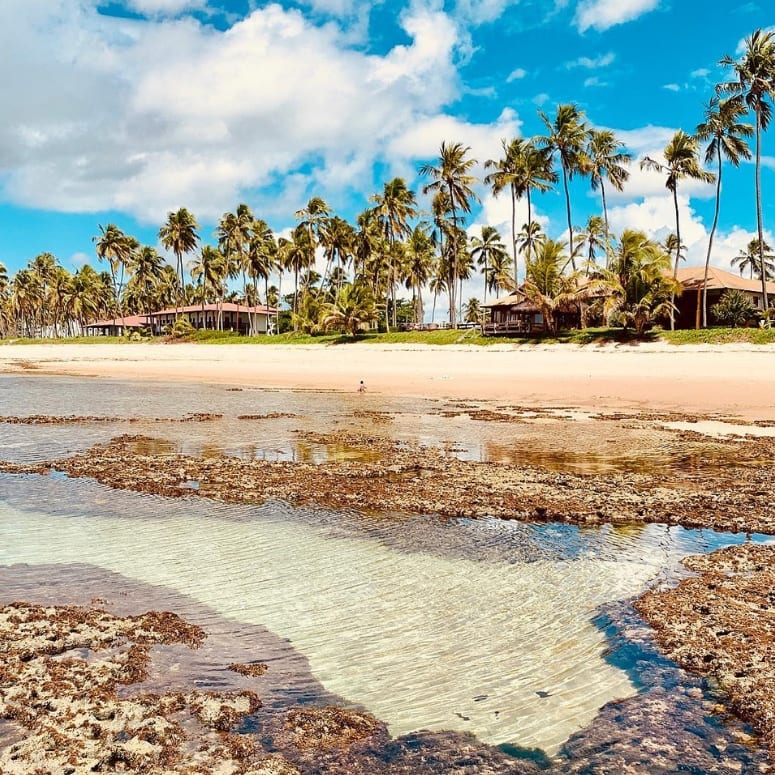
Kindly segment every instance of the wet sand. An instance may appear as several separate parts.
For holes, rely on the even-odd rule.
[[[15,345],[0,348],[0,371],[22,371],[135,379],[176,380],[312,390],[356,391],[360,380],[364,380],[368,391],[393,396],[495,400],[544,406],[556,405],[599,408],[704,412],[724,412],[748,419],[775,419],[775,346],[676,346],[653,344],[592,346],[552,345],[543,346],[495,345],[490,347],[356,344],[323,346],[159,344],[142,343],[119,345]]]

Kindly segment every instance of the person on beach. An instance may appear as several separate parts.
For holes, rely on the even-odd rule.
[[[361,380],[358,387],[358,393],[362,393],[366,392],[366,388],[365,384],[363,380]]]

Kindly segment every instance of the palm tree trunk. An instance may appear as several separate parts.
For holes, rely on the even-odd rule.
[[[454,202],[454,198],[451,186],[448,186],[449,190],[450,203],[452,214],[452,258],[451,281],[449,285],[450,311],[449,309],[450,324],[454,328],[457,323],[456,304],[456,289],[455,284],[457,277],[458,269],[456,216],[456,210]]]
[[[756,152],[755,175],[757,218],[757,229],[759,241],[759,266],[761,274],[762,296],[762,302],[764,313],[768,311],[769,306],[767,292],[766,274],[764,266],[764,247],[762,214],[760,173],[761,161],[761,109],[757,103],[756,118]]]
[[[606,269],[609,269],[611,252],[610,239],[610,231],[604,183],[602,175],[600,176],[601,194],[604,215],[605,237]]]
[[[567,171],[564,163],[561,164],[563,171],[563,178],[566,202],[566,207],[569,235],[569,244],[570,258],[573,270],[576,271],[573,240],[573,234],[571,214],[571,208],[568,184]]]
[[[721,149],[720,142],[717,148],[718,164],[718,170],[716,194],[714,218],[710,234],[705,266],[702,290],[703,294],[702,307],[702,327],[707,329],[707,283],[713,243],[718,222],[720,207],[720,197],[722,173],[722,164]],[[695,327],[699,328],[699,324]]]
[[[516,243],[516,196],[515,187],[513,183],[510,184],[511,196],[511,202],[512,206],[511,211],[512,248],[514,269],[514,279],[516,285],[518,282],[518,261]],[[486,296],[486,283],[485,285],[485,298]]]
[[[677,183],[673,189],[675,214],[676,218],[676,234],[677,240],[675,264],[674,265],[674,279],[677,279],[677,275],[680,258],[681,244],[679,210],[677,195]],[[671,291],[671,306],[670,315],[671,331],[675,330],[675,311],[674,307],[675,301],[675,293]]]

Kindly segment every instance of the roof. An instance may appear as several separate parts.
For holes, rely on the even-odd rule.
[[[487,308],[498,307],[510,307],[523,302],[526,298],[524,293],[518,291],[498,299],[480,305]]]
[[[218,313],[220,310],[224,312],[232,312],[256,314],[276,314],[276,308],[262,305],[250,306],[250,307],[229,302],[225,302],[221,305],[210,303],[204,305],[204,311]],[[201,313],[203,309],[202,304],[196,305],[189,305],[177,308],[175,307],[165,309],[150,313],[151,317],[177,314],[178,312],[191,313]]]
[[[112,326],[130,328],[140,328],[148,326],[148,316],[144,315],[127,315],[123,317],[117,315],[116,317],[105,320],[88,323],[85,327],[110,327]]]
[[[761,294],[762,289],[761,280],[757,279],[748,279],[710,265],[708,269],[708,276],[707,289],[714,290],[734,289]],[[694,290],[703,285],[705,266],[698,267],[683,267],[678,269],[677,278],[684,288]],[[775,295],[775,282],[767,282],[767,293]]]

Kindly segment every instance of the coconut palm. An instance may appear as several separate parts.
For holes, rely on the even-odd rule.
[[[722,162],[724,158],[735,167],[739,166],[741,159],[751,159],[750,148],[743,138],[753,135],[753,128],[748,124],[739,122],[739,118],[746,113],[745,108],[741,102],[731,99],[720,100],[717,96],[708,102],[705,111],[705,121],[697,126],[696,135],[702,141],[709,141],[705,154],[705,163],[710,164],[715,160],[717,164],[714,218],[709,238],[703,281],[702,316],[702,326],[707,328],[707,280],[714,238],[719,218],[722,175]]]
[[[355,245],[355,231],[349,222],[337,216],[327,218],[321,225],[320,232],[320,240],[326,260],[326,265],[324,273],[324,280],[326,284],[334,266],[343,271],[337,272],[338,281],[333,285],[336,293],[341,286],[344,272],[352,257]]]
[[[755,193],[756,199],[758,246],[762,252],[764,243],[761,195],[761,132],[768,128],[772,115],[772,101],[775,96],[775,31],[757,29],[744,41],[744,52],[739,61],[727,55],[719,61],[721,65],[732,68],[736,80],[717,85],[717,90],[721,93],[727,94],[753,112],[755,117]],[[765,272],[762,272],[762,285],[763,307],[766,313],[769,305],[766,285]],[[764,266],[764,256],[760,251],[759,265]]]
[[[128,292],[131,286],[136,299],[135,310],[140,313],[148,313],[153,311],[156,304],[156,291],[161,281],[164,261],[153,246],[143,246],[133,252],[128,263],[128,269],[132,275],[127,287]]]
[[[601,270],[604,281],[602,285],[607,287],[605,310],[607,314],[618,312],[623,316],[625,323],[633,326],[640,337],[648,326],[660,317],[674,316],[674,297],[680,290],[680,285],[675,279],[670,277],[671,259],[662,246],[651,240],[641,231],[625,230],[613,255],[609,270]]]
[[[118,313],[122,318],[123,326],[123,314],[121,306],[121,294],[123,282],[123,275],[134,251],[139,245],[133,237],[127,235],[113,223],[105,226],[99,225],[100,234],[92,238],[96,246],[96,253],[100,261],[106,260],[109,264],[115,302],[118,308]]]
[[[553,335],[557,333],[559,321],[558,313],[569,309],[575,304],[578,291],[575,274],[566,275],[565,271],[570,259],[566,251],[567,245],[563,242],[546,239],[527,262],[526,277],[522,290],[527,298],[539,307],[542,313],[545,330]]]
[[[775,254],[771,254],[771,247],[765,242],[761,246],[757,238],[750,241],[745,249],[739,251],[738,255],[732,258],[731,264],[739,269],[741,277],[747,269],[752,280],[755,276],[760,279],[764,276],[765,282],[775,278]],[[763,265],[761,262],[763,257]]]
[[[277,264],[277,243],[271,229],[265,221],[258,219],[254,222],[252,229],[252,236],[248,251],[248,260],[249,272],[256,285],[259,279],[264,279],[264,297],[266,306],[269,306],[268,297],[269,293],[268,288],[269,278]],[[255,334],[255,321],[252,321],[251,328]],[[269,313],[267,309],[267,323]]]
[[[577,238],[576,250],[578,255],[584,255],[587,266],[587,273],[596,262],[598,252],[602,251],[606,256],[606,262],[608,262],[610,244],[604,221],[600,216],[592,215],[588,220],[584,227],[576,230]]]
[[[203,245],[199,255],[191,264],[190,270],[193,280],[201,285],[201,299],[202,317],[206,328],[205,306],[209,297],[208,288],[212,293],[214,298],[221,283],[224,275],[225,259],[222,253],[212,245]]]
[[[448,286],[450,298],[450,324],[454,327],[457,323],[455,300],[455,288],[458,275],[458,214],[464,215],[470,212],[472,202],[477,199],[471,187],[477,180],[469,173],[477,161],[466,157],[471,148],[459,143],[448,144],[443,140],[436,164],[421,165],[419,173],[433,180],[422,189],[425,194],[432,192],[437,196],[442,193],[447,197],[437,199],[437,206],[446,205],[451,216],[452,227],[448,236],[453,240],[450,249],[451,260]]]
[[[216,236],[218,240],[218,246],[229,266],[229,276],[235,278],[241,275],[243,288],[243,297],[247,296],[246,292],[248,268],[248,250],[252,235],[252,230],[254,219],[251,209],[246,203],[240,203],[234,213],[228,212],[223,214],[216,229]]]
[[[167,250],[171,250],[176,257],[178,286],[177,291],[177,318],[184,301],[183,297],[185,286],[183,256],[194,251],[199,241],[197,230],[199,226],[194,216],[185,207],[178,210],[168,212],[166,221],[161,227],[158,234],[160,242]]]
[[[546,237],[540,225],[537,221],[525,223],[517,236],[517,243],[520,252],[524,254],[527,262],[538,247],[545,241]]]
[[[703,169],[699,161],[699,142],[697,138],[680,130],[675,133],[664,150],[664,163],[647,156],[642,159],[640,163],[641,169],[655,170],[666,175],[665,186],[673,195],[676,223],[676,237],[679,248],[676,252],[676,256],[673,273],[673,278],[677,277],[678,267],[681,256],[680,248],[681,244],[679,205],[678,200],[678,184],[680,180],[687,178],[709,183],[715,181],[715,175]],[[675,314],[671,311],[670,323],[672,331],[675,326]]]
[[[395,242],[408,236],[412,232],[408,221],[417,216],[416,201],[414,192],[407,188],[404,179],[397,177],[383,185],[383,193],[372,195],[369,200],[374,203],[373,214],[390,249]],[[393,314],[393,326],[396,326],[396,284],[392,281],[389,288]],[[393,278],[397,273],[392,267],[389,273]]]
[[[546,136],[537,138],[538,143],[558,154],[562,171],[565,196],[571,262],[575,271],[574,250],[569,182],[576,174],[587,174],[590,170],[590,162],[586,152],[587,130],[584,113],[575,104],[562,104],[557,107],[556,115],[553,121],[542,111],[538,113],[550,133]]]
[[[464,309],[464,319],[466,323],[482,324],[482,308],[480,302],[477,298],[473,297],[468,300]]]
[[[500,278],[509,268],[511,260],[502,241],[499,232],[493,226],[482,226],[481,237],[471,237],[471,256],[478,266],[485,279],[483,299],[486,303],[487,290],[495,291],[499,286]]]
[[[605,187],[605,178],[609,181],[615,190],[621,192],[630,175],[627,168],[632,160],[632,155],[625,151],[625,146],[616,137],[612,130],[597,130],[593,128],[589,130],[586,151],[589,161],[591,184],[593,190],[600,188],[605,229],[606,243],[610,236]]]
[[[357,282],[343,287],[338,297],[334,302],[323,305],[321,316],[321,323],[324,329],[329,330],[333,328],[344,330],[355,336],[360,332],[363,326],[377,319],[378,315],[376,303],[367,284]]]
[[[411,289],[414,314],[413,322],[421,325],[424,321],[424,314],[422,294],[422,289],[429,281],[432,275],[434,252],[433,243],[424,226],[420,224],[413,229],[405,244],[404,281],[407,288]]]

